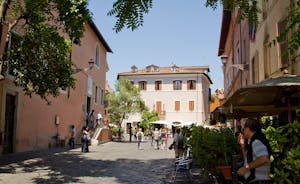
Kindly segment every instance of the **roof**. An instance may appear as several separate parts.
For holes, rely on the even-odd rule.
[[[95,24],[91,19],[89,22],[88,20],[88,23],[97,36],[98,38],[101,42],[107,51],[112,53],[112,51],[108,44],[105,40],[104,38]]]
[[[155,65],[150,65],[143,69],[137,70],[129,72],[125,72],[119,73],[117,78],[119,79],[120,76],[128,76],[147,75],[165,75],[184,74],[201,74],[205,75],[211,84],[213,83],[207,73],[209,72],[209,67],[207,66],[190,66],[178,67],[177,66],[176,71],[172,70],[172,66],[168,67],[159,67]],[[154,66],[158,67],[157,70],[149,70],[149,66]]]
[[[222,19],[222,23],[220,37],[218,53],[218,57],[219,56],[223,54],[225,50],[225,46],[227,38],[228,33],[231,20],[231,11],[227,10],[223,10]]]

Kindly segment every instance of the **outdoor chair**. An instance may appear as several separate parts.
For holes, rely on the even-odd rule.
[[[186,180],[190,180],[189,172],[190,166],[191,162],[192,164],[192,159],[187,159],[183,157],[180,157],[175,160],[174,172],[173,179],[173,183],[175,183],[177,179],[177,177],[179,173],[183,174],[183,175],[185,179]]]

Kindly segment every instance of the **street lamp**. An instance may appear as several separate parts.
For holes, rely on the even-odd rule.
[[[238,69],[243,71],[244,70],[248,70],[249,68],[249,64],[233,64],[231,65],[230,65],[227,67],[228,69],[232,67],[237,68],[238,68]],[[227,55],[221,55],[220,58],[221,56],[221,61],[224,66],[226,65],[228,57]]]
[[[221,55],[221,61],[223,65],[226,65],[227,60],[228,56],[226,55]]]
[[[95,63],[93,59],[90,59],[88,62],[89,67],[83,68],[77,68],[73,69],[73,74],[75,74],[82,71],[84,72],[88,72],[87,71],[92,69],[94,65],[94,63]]]

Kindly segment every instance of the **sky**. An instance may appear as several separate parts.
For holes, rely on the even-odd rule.
[[[112,7],[114,0],[89,0],[89,8],[93,15],[93,20],[96,25],[113,52],[107,54],[107,61],[109,66],[109,70],[106,75],[109,82],[110,86],[114,88],[118,73],[131,71],[131,66],[136,65],[140,70],[151,64],[163,67],[169,66],[173,63],[180,67],[185,66],[209,66],[210,70],[209,75],[213,83],[211,86],[213,92],[218,88],[223,88],[223,75],[220,58],[217,55],[219,44],[221,26],[222,10],[221,5],[215,10],[205,7],[205,0],[153,0],[153,6],[149,13],[144,16],[144,24],[136,30],[123,29],[121,32],[117,33],[113,30],[116,20],[115,18],[107,15],[107,13]]]

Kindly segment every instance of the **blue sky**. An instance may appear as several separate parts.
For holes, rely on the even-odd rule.
[[[205,0],[190,0],[186,1],[180,0],[153,0],[153,7],[150,11],[144,18],[144,26],[134,31],[124,29],[120,33],[115,33],[113,29],[116,20],[112,17],[107,16],[107,12],[112,8],[113,0],[89,0],[89,8],[93,15],[93,19],[101,33],[113,51],[113,53],[108,53],[107,59],[110,70],[107,74],[107,79],[112,87],[114,86],[116,79],[118,73],[130,71],[130,66],[135,65],[140,69],[144,68],[148,65],[153,64],[160,66],[170,66],[171,62],[179,66],[209,66],[210,70],[210,76],[213,83],[211,87],[213,92],[217,88],[223,88],[223,75],[221,67],[221,62],[217,54],[219,42],[221,23],[221,6],[216,11],[205,7]]]

